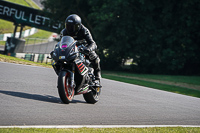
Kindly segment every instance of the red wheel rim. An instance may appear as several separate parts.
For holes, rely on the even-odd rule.
[[[64,86],[65,84],[65,88],[66,98],[67,96],[68,100],[72,100],[72,99],[74,95],[74,89],[72,88],[71,87],[69,80],[70,73],[68,71],[65,76],[65,81]]]

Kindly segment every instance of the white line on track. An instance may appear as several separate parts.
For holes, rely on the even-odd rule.
[[[144,128],[159,127],[200,127],[200,125],[32,125],[28,126],[24,125],[25,126],[0,126],[0,128]]]

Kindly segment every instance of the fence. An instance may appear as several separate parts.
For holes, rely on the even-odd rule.
[[[50,41],[47,39],[43,39],[31,38],[27,38],[26,41],[24,49],[24,53],[28,53],[43,54],[49,54],[54,48],[57,42],[55,41]]]
[[[31,38],[26,38],[25,41],[26,39],[25,47],[24,45],[23,53],[10,53],[10,55],[15,57],[31,61],[38,62],[49,62],[52,60],[47,59],[47,56],[51,56],[49,55],[52,50],[54,50],[55,46],[58,42],[51,39],[52,40],[47,39]],[[5,46],[0,46],[0,53],[2,53],[2,55],[5,48]]]
[[[55,41],[54,41],[47,39],[30,38],[27,38],[26,41],[24,49],[24,55],[20,54],[16,54],[16,57],[21,58],[25,58],[23,59],[28,60],[36,62],[48,62],[51,61],[47,59],[47,56],[49,56],[49,54],[54,48],[57,42]],[[21,56],[23,57],[20,57]]]

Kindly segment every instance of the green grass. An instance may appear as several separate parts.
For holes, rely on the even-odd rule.
[[[9,33],[13,33],[14,31],[15,26],[14,26],[13,22],[5,21],[7,20],[0,19],[0,34]],[[29,29],[32,27],[26,26],[22,29],[24,30]],[[18,26],[17,31],[18,32],[20,32],[20,28]]]
[[[160,75],[144,74],[137,74],[122,72],[117,71],[115,72],[108,71],[104,71],[105,75],[106,73],[109,74],[115,74],[125,76],[136,77],[143,78],[152,79],[164,81],[177,82],[181,83],[185,83],[193,85],[200,85],[200,76],[181,76],[177,75],[179,76],[175,75]]]
[[[0,61],[5,62],[15,63],[20,64],[31,65],[35,66],[39,66],[43,67],[52,68],[52,67],[50,63],[45,64],[47,63],[40,63],[26,60],[17,58],[16,57],[8,56],[0,54]]]
[[[153,128],[85,128],[67,129],[50,129],[44,128],[46,129],[29,128],[25,129],[19,128],[10,128],[0,129],[0,133],[36,133],[200,133],[200,128],[198,127],[157,127]]]
[[[7,20],[0,19],[0,34],[9,33],[13,33],[14,31],[15,25],[14,27],[13,22],[5,21]],[[29,7],[35,8],[36,9],[40,9],[35,3],[30,0],[7,0],[5,1],[11,2],[22,5]],[[25,25],[24,30],[29,29],[31,28],[27,26],[26,27]],[[17,31],[18,33],[20,30],[20,28],[18,28]]]
[[[32,35],[25,38],[24,39],[26,40],[26,44],[28,44],[41,43],[48,42],[48,40],[47,39],[51,36],[52,32],[47,31],[43,30],[39,30],[38,32]],[[37,38],[35,42],[35,39],[28,39],[30,38]]]
[[[196,97],[200,98],[200,92],[199,90],[195,90],[188,88],[175,86],[173,85],[168,85],[164,84],[156,83],[153,82],[140,80],[123,77],[124,78],[120,77],[111,75],[102,74],[102,77],[105,78],[118,81],[127,83],[139,85],[147,87],[150,87],[156,89],[172,92],[182,94]]]
[[[6,41],[0,41],[0,45],[5,45]]]
[[[48,42],[48,38],[51,36],[52,32],[47,31],[43,30],[38,30],[38,32],[32,35],[25,38],[22,38],[26,40],[26,44],[28,44],[41,43]],[[0,41],[0,45],[5,45],[6,41]],[[33,39],[28,39],[30,38],[35,38]]]
[[[41,9],[33,2],[31,1],[33,0],[4,0],[6,1],[18,4],[25,6],[30,7],[37,9]]]
[[[37,33],[30,36],[27,38],[37,38],[44,39],[48,39],[48,38],[52,33],[53,32],[49,32],[44,30],[39,30],[39,32],[37,32]]]

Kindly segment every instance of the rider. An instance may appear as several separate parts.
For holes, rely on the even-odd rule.
[[[97,48],[97,46],[94,40],[93,39],[91,34],[89,30],[81,23],[81,19],[78,15],[74,14],[72,14],[67,17],[65,21],[65,27],[61,32],[61,37],[63,36],[67,36],[67,35],[72,37],[76,40],[81,40],[85,39],[87,43],[88,44],[84,50],[87,54],[90,61],[91,62],[94,69],[94,73],[95,77],[96,80],[100,80],[101,76],[100,62],[100,58],[98,56],[95,51]]]

